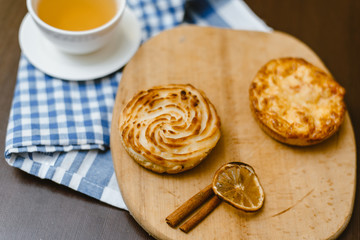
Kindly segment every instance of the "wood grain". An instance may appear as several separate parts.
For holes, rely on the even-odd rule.
[[[119,88],[113,114],[111,134],[111,146],[116,173],[122,194],[131,214],[144,229],[157,238],[162,239],[203,239],[207,238],[248,239],[330,239],[338,236],[346,226],[352,214],[356,176],[356,152],[354,135],[349,116],[347,114],[344,124],[336,135],[323,143],[312,147],[302,148],[291,147],[278,143],[261,131],[252,116],[249,108],[248,91],[250,83],[259,68],[270,59],[280,57],[301,57],[326,70],[324,65],[316,54],[303,43],[289,35],[279,32],[270,33],[250,32],[188,26],[177,28],[163,33],[145,43],[126,67]],[[121,145],[117,125],[120,112],[126,102],[138,91],[158,85],[171,83],[189,83],[203,90],[216,107],[222,123],[222,136],[218,144],[204,162],[192,170],[175,176],[155,174],[141,167],[130,158]],[[231,161],[243,161],[253,166],[259,177],[266,195],[265,205],[259,212],[250,214],[242,212],[224,204],[218,208],[194,230],[186,235],[175,229],[170,228],[165,222],[165,217],[177,207],[211,181],[212,176],[221,165]]]

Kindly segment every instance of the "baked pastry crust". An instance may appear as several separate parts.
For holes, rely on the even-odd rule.
[[[119,119],[119,128],[122,144],[130,156],[137,162],[144,167],[158,173],[166,172],[171,174],[185,171],[194,167],[201,162],[215,146],[220,137],[220,120],[213,105],[202,91],[195,88],[191,85],[172,84],[154,87],[145,91],[141,91],[132,98],[125,107],[122,112]]]
[[[250,105],[254,116],[262,129],[268,134],[277,140],[286,144],[302,146],[312,145],[320,142],[328,138],[336,132],[339,128],[344,119],[346,109],[344,101],[345,89],[334,80],[330,74],[300,58],[283,58],[271,60],[263,66],[258,72],[251,84],[249,92]]]

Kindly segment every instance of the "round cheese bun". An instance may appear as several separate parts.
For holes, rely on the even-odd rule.
[[[191,85],[173,84],[154,87],[145,91],[141,91],[137,94],[128,102],[119,118],[119,129],[123,146],[131,157],[138,163],[144,167],[158,173],[168,173],[172,174],[182,172],[192,168],[199,164],[209,153],[216,145],[220,137],[220,120],[213,105],[202,91],[195,88]]]
[[[249,95],[251,109],[255,118],[263,130],[273,138],[283,143],[292,145],[303,146],[313,145],[319,143],[333,135],[339,128],[344,119],[346,109],[344,101],[345,89],[334,80],[330,74],[300,58],[283,58],[271,60],[258,71],[250,86]]]

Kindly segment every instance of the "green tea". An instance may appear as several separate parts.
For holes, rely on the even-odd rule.
[[[81,31],[93,29],[101,26],[110,21],[115,15],[117,11],[117,7],[116,0],[39,0],[37,11],[39,18],[48,24],[56,28],[72,31]]]

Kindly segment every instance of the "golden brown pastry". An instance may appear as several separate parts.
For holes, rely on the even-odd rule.
[[[146,168],[159,173],[176,173],[188,170],[199,164],[209,153],[214,148],[220,137],[220,120],[214,107],[202,91],[198,90],[191,85],[176,85],[174,84],[155,87],[146,91],[141,91],[131,99],[129,103],[125,106],[119,119],[119,129],[122,142],[126,150],[133,159],[141,165]]]
[[[345,90],[333,79],[331,75],[300,58],[283,58],[270,61],[260,69],[251,84],[249,94],[251,109],[256,119],[263,130],[272,137],[281,142],[292,145],[304,146],[316,144],[328,138],[338,130],[344,118],[346,110],[344,100]]]

